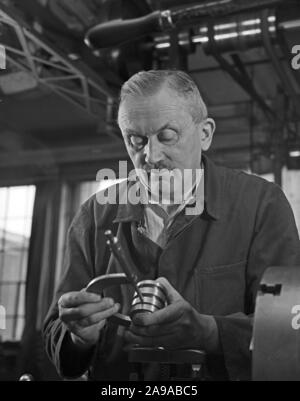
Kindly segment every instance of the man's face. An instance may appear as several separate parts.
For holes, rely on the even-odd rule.
[[[183,174],[184,169],[199,169],[201,164],[201,151],[209,149],[213,133],[214,127],[209,118],[199,123],[194,122],[192,117],[188,109],[188,104],[184,97],[180,97],[172,90],[164,88],[153,96],[147,97],[138,97],[128,96],[126,100],[120,106],[118,122],[124,138],[128,153],[136,169],[142,169],[149,171],[152,169],[180,169]]]
[[[189,103],[172,90],[164,88],[155,95],[148,97],[128,97],[121,105],[119,112],[119,124],[124,138],[128,153],[136,169],[140,179],[153,195],[160,197],[155,199],[162,203],[168,203],[169,199],[172,203],[181,203],[196,181],[201,167],[201,151],[209,149],[214,129],[214,122],[210,118],[198,123],[194,121],[188,109]]]

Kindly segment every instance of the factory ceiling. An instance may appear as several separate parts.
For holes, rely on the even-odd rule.
[[[34,157],[37,165],[43,164],[43,151],[47,150],[58,163],[97,160],[105,162],[125,156],[119,130],[115,122],[119,89],[124,81],[140,69],[161,68],[183,68],[193,76],[208,106],[210,114],[217,121],[217,132],[211,153],[216,160],[234,167],[249,168],[262,173],[272,170],[272,159],[282,144],[298,144],[300,112],[300,70],[292,68],[294,44],[300,45],[300,7],[298,1],[280,0],[247,1],[242,0],[189,1],[183,0],[0,0],[0,43],[6,48],[6,69],[0,72],[0,151],[2,155],[1,168],[22,168],[21,163],[29,165]],[[64,157],[60,154],[64,149],[68,157]],[[9,157],[17,152],[20,157]]]

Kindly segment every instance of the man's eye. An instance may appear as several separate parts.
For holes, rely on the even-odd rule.
[[[129,138],[129,141],[132,146],[138,149],[140,149],[144,147],[147,142],[147,139],[148,138],[135,135],[131,135]]]
[[[177,142],[178,138],[178,136],[177,132],[171,129],[167,129],[159,133],[158,138],[160,142],[173,143]]]

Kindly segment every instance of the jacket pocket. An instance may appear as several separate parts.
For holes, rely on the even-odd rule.
[[[200,266],[195,269],[194,274],[194,278],[196,298],[196,308],[202,313],[216,315],[225,315],[237,312],[241,312],[244,310],[245,294],[245,272],[247,260],[244,260],[231,264],[212,266]]]
[[[225,271],[232,271],[238,269],[245,268],[247,261],[246,259],[233,263],[234,264],[219,265],[209,266],[201,267],[203,266],[197,267],[197,269],[200,274],[212,274]]]

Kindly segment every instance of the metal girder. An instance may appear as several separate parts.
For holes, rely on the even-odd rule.
[[[214,36],[214,32],[213,27],[210,23],[208,26],[208,35],[211,47],[210,50],[213,56],[222,68],[241,86],[260,107],[265,114],[267,118],[274,117],[274,112],[260,95],[259,95],[245,69],[241,71],[236,70],[219,52]]]
[[[88,67],[84,65],[84,71],[77,65],[70,60],[63,54],[52,46],[48,44],[44,38],[36,32],[31,30],[19,17],[12,16],[13,13],[6,10],[0,9],[0,22],[11,31],[15,33],[15,43],[12,47],[10,44],[2,43],[5,48],[7,61],[20,69],[30,73],[36,79],[37,83],[45,86],[60,96],[84,110],[92,116],[97,117],[105,115],[105,110],[108,99],[111,101],[115,99],[115,95],[101,78],[95,77],[95,74],[91,71],[90,77],[87,71]]]
[[[114,160],[126,160],[128,157],[124,143],[111,141],[111,142],[99,145],[94,143],[92,144],[76,146],[69,146],[65,148],[56,147],[56,148],[30,150],[14,151],[3,153],[1,154],[0,165],[0,169],[7,167],[12,168],[16,167],[37,166],[41,167],[44,166],[59,165],[78,162],[100,162]]]
[[[275,71],[278,77],[282,84],[283,89],[286,95],[290,97],[293,103],[295,116],[300,117],[300,103],[297,91],[294,85],[289,76],[286,72],[276,53],[276,51],[272,43],[268,27],[268,14],[266,10],[261,11],[261,25],[262,37],[265,50],[271,61]]]

